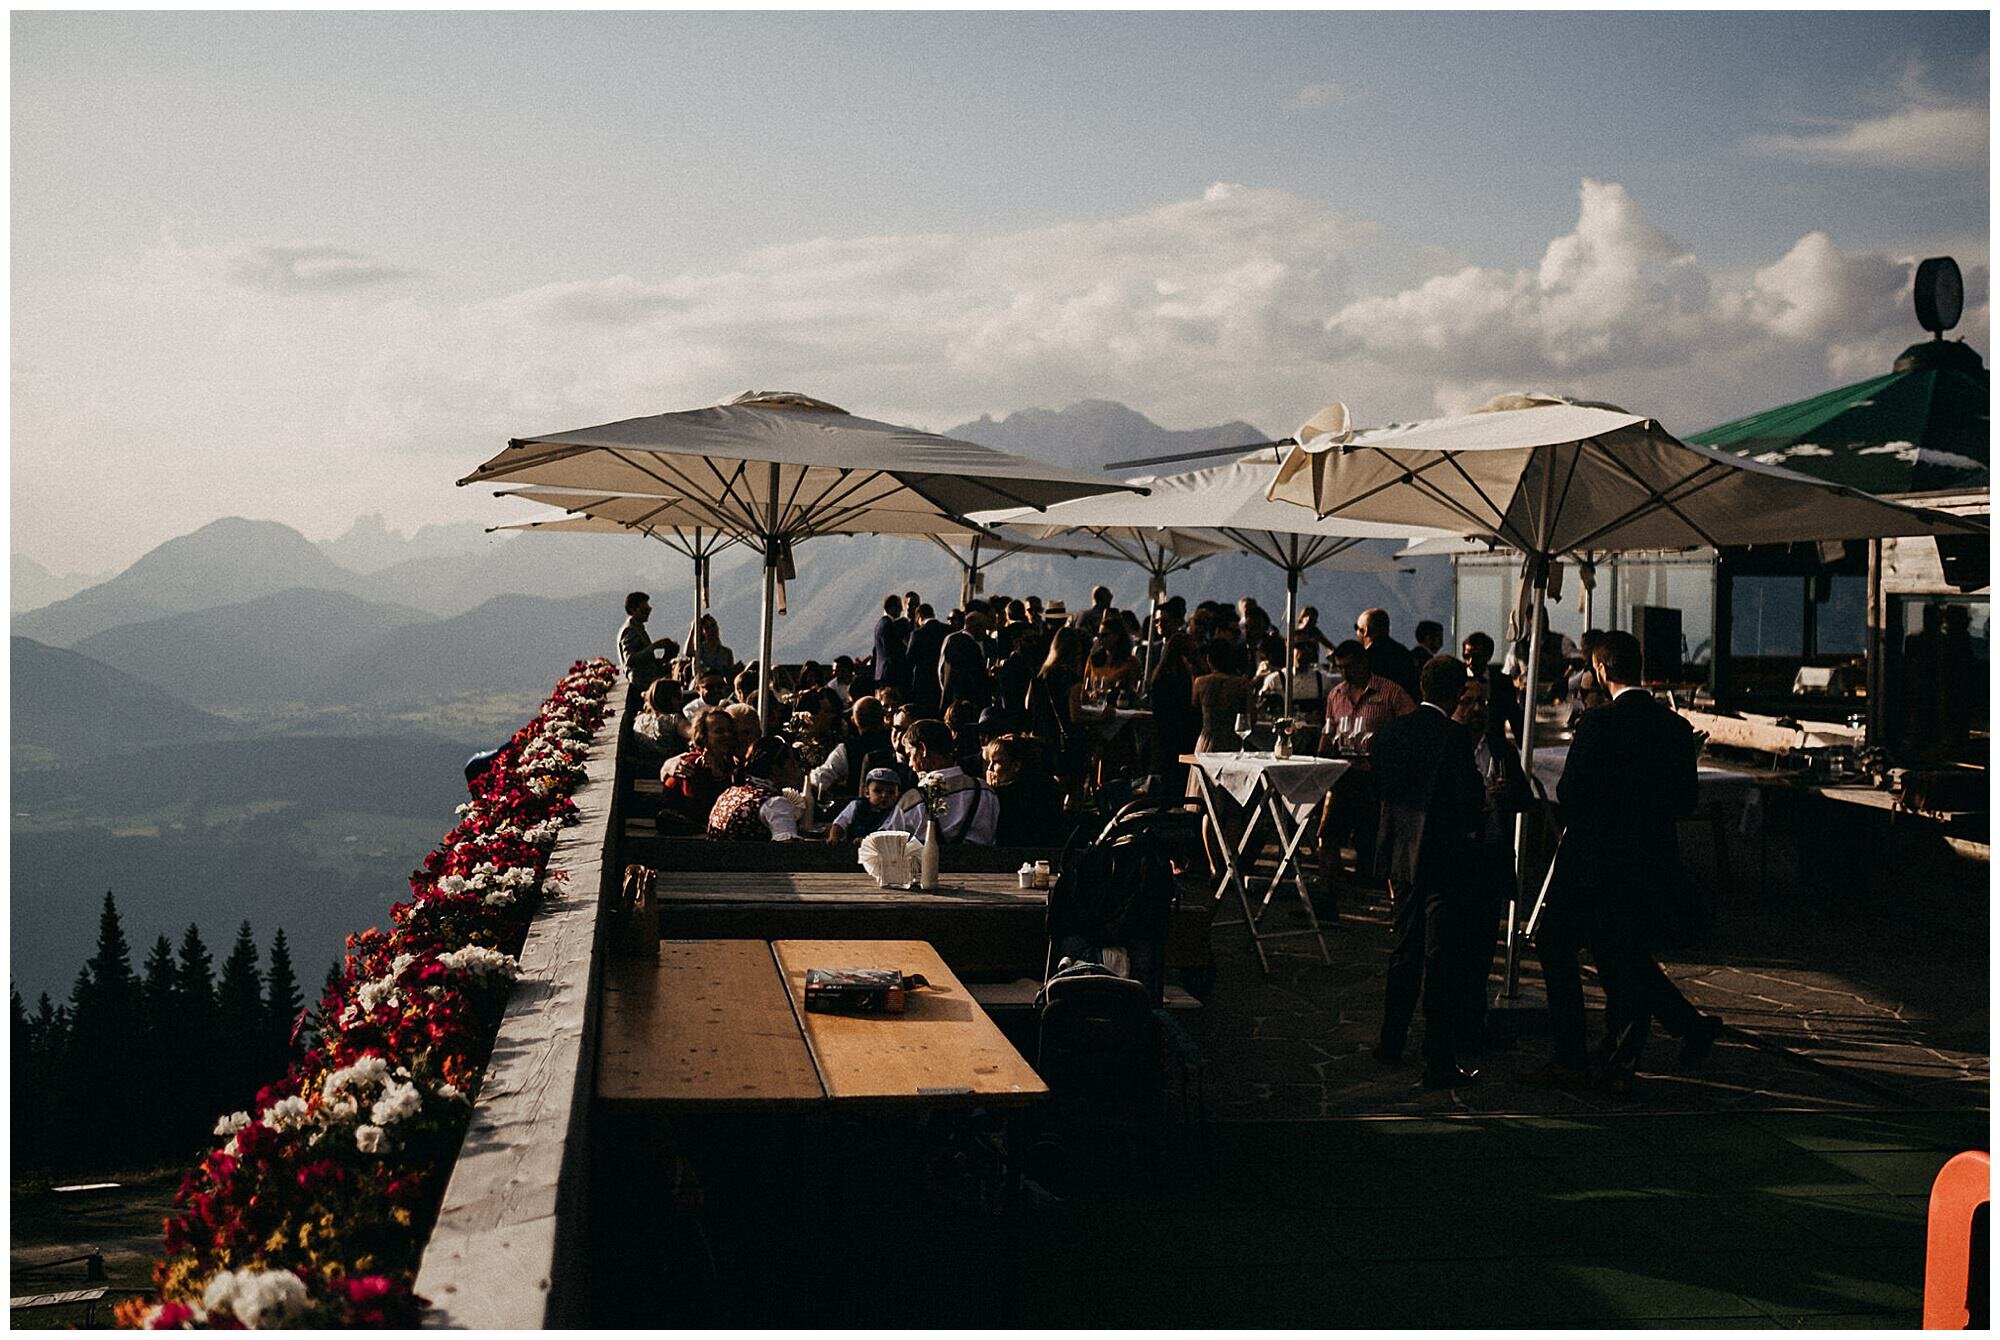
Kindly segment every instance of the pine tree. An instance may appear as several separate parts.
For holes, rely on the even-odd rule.
[[[227,1050],[218,1019],[212,957],[195,923],[185,929],[179,949],[174,982],[182,1031],[167,1051],[181,1080],[173,1089],[180,1129],[205,1136],[216,1118],[225,1108],[228,1077],[220,1072],[215,1059]]]
[[[193,1151],[206,1128],[200,1126],[199,1104],[191,1101],[191,1077],[183,1065],[184,1021],[176,962],[172,943],[164,934],[158,936],[145,964],[139,989],[146,1052],[142,1070],[153,1098],[154,1119],[143,1132],[134,1132],[159,1155],[177,1157]]]
[[[270,948],[265,997],[266,1034],[268,1039],[267,1082],[280,1076],[292,1053],[292,1033],[302,1007],[302,1001],[285,934],[282,928],[276,931]]]
[[[247,920],[241,924],[238,935],[222,968],[217,987],[218,1019],[225,1045],[217,1055],[229,1080],[223,1099],[229,1109],[249,1107],[257,1089],[268,1081],[257,1041],[263,1037],[266,1016],[262,979],[258,967],[258,952]]]
[[[72,1157],[91,1164],[118,1158],[124,1153],[126,1134],[135,1127],[146,1097],[140,1069],[144,1058],[144,1040],[139,1005],[139,991],[113,895],[106,891],[96,952],[79,974],[73,990],[68,1046],[55,1074],[53,1119]]]

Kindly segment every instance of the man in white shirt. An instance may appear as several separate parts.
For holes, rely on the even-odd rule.
[[[651,612],[650,598],[647,592],[633,591],[626,596],[624,606],[628,618],[621,627],[618,640],[620,662],[634,685],[642,687],[660,674],[664,668],[661,659],[654,653],[663,651],[669,659],[678,651],[678,644],[670,637],[650,638],[645,623]]]
[[[919,787],[906,792],[878,831],[903,831],[919,842],[926,840],[930,818],[926,798],[942,798],[944,813],[941,834],[944,845],[994,845],[999,813],[999,796],[982,782],[967,775],[954,759],[955,741],[950,728],[940,721],[925,719],[912,723],[907,732],[911,766],[919,773]]]

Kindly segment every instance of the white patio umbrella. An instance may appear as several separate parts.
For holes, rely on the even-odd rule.
[[[925,536],[958,565],[961,571],[959,604],[965,608],[984,590],[984,573],[1002,558],[1017,554],[1031,554],[1076,558],[1113,556],[1108,549],[1077,537],[1069,537],[1062,541],[1033,541],[1006,535],[984,527],[969,526],[961,530],[941,532]]]
[[[1610,406],[1541,395],[1508,395],[1468,415],[1305,439],[1287,452],[1268,490],[1274,503],[1299,505],[1317,516],[1439,528],[1498,541],[1525,556],[1522,614],[1529,628],[1528,689],[1521,753],[1524,771],[1532,768],[1534,711],[1543,640],[1541,611],[1552,560],[1569,551],[1623,551],[1977,532],[1984,528],[1945,514],[1907,507],[1777,467],[1678,441],[1654,420]],[[1518,899],[1509,909],[1506,992],[1515,993]],[[1518,873],[1525,874],[1525,821],[1516,821]]]
[[[1302,574],[1314,568],[1382,573],[1403,571],[1388,555],[1354,550],[1363,540],[1404,539],[1427,534],[1427,528],[1338,519],[1317,520],[1266,498],[1274,458],[1259,452],[1228,463],[1172,475],[1135,477],[1128,482],[1145,486],[1147,495],[1105,495],[1057,505],[1034,517],[1020,512],[981,514],[977,519],[1002,531],[1042,538],[1072,528],[1143,550],[1145,565],[1155,572],[1154,599],[1156,608],[1166,571],[1156,569],[1155,552],[1172,553],[1183,567],[1200,557],[1225,552],[1253,553],[1286,574],[1286,712],[1292,700],[1292,646],[1296,636],[1296,598]]]
[[[771,669],[772,620],[779,574],[790,572],[792,546],[816,535],[843,533],[925,534],[963,530],[967,513],[1009,505],[1035,507],[1129,486],[930,433],[862,418],[798,393],[748,393],[727,404],[518,439],[458,483],[502,481],[671,498],[759,552],[763,560],[763,598],[760,634],[759,714],[767,708]]]

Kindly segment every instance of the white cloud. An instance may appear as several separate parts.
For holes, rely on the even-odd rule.
[[[1349,94],[1339,85],[1331,82],[1307,82],[1294,94],[1291,105],[1297,110],[1317,110],[1347,102]]]
[[[1744,143],[1752,152],[1813,162],[1863,166],[1915,168],[1984,168],[1988,161],[1990,116],[1987,102],[1944,97],[1928,87],[1922,65],[1912,62],[1906,69],[1895,93],[1877,113],[1829,123],[1818,129],[1753,136]]]

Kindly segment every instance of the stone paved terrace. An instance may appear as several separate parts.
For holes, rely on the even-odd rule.
[[[1415,1088],[1416,1068],[1386,1069],[1371,1058],[1388,936],[1385,906],[1348,894],[1326,966],[1307,940],[1279,941],[1269,976],[1259,973],[1240,929],[1217,928],[1218,978],[1206,1006],[1182,1019],[1203,1053],[1208,1126],[1177,1126],[1160,1170],[1133,1176],[1048,1177],[1008,1210],[995,1210],[976,1130],[835,1124],[814,1131],[682,1126],[671,1140],[700,1174],[700,1208],[666,1192],[673,1170],[656,1138],[626,1144],[628,1161],[598,1172],[596,1255],[621,1263],[599,1292],[601,1320],[613,1324],[1356,1327],[1915,1327],[1920,1321],[1926,1196],[1951,1153],[1988,1146],[1988,921],[1985,867],[1907,861],[1833,885],[1794,873],[1827,839],[1817,828],[1733,845],[1734,886],[1703,949],[1668,960],[1668,969],[1701,1008],[1722,1014],[1733,1028],[1698,1071],[1678,1072],[1671,1040],[1656,1040],[1633,1098],[1540,1091],[1510,1081],[1547,1054],[1531,955],[1521,1004],[1505,1015],[1523,1036],[1484,1062],[1494,1082],[1449,1094]],[[1704,835],[1689,828],[1690,865],[1714,875]],[[832,1198],[831,1225],[805,1211]]]

